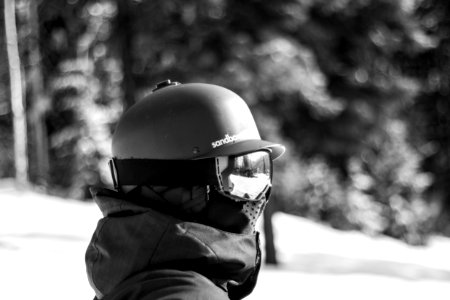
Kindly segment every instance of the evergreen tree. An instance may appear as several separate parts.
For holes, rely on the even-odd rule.
[[[84,1],[72,2],[44,1],[39,8],[41,23],[41,47],[43,54],[44,71],[52,108],[47,115],[47,124],[50,148],[50,176],[51,192],[83,199],[90,197],[88,190],[89,186],[109,183],[109,176],[106,172],[107,160],[110,156],[110,140],[112,129],[122,110],[120,85],[122,76],[120,62],[110,52],[107,43],[111,33],[111,22],[117,11],[115,3],[108,1]]]
[[[408,115],[412,125],[414,134],[411,139],[424,158],[423,169],[433,175],[434,180],[427,194],[430,205],[436,205],[442,209],[434,229],[439,232],[444,232],[446,236],[450,234],[450,189],[448,183],[450,179],[450,103],[449,99],[450,85],[449,75],[450,69],[449,51],[450,47],[450,39],[448,34],[450,27],[448,20],[450,13],[450,5],[447,1],[433,0],[420,1],[416,14],[421,28],[430,36],[435,47],[431,47],[419,53],[410,52],[399,55],[399,59],[402,63],[403,71],[407,74],[416,78],[420,81],[422,87],[412,109]]]

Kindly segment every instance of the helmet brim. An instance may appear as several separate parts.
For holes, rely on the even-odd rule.
[[[240,155],[261,150],[270,150],[271,159],[273,160],[281,156],[285,151],[285,146],[264,140],[254,139],[252,140],[239,141],[237,142],[223,145],[210,151],[207,153],[200,156],[195,157],[194,159],[201,159],[214,157]]]

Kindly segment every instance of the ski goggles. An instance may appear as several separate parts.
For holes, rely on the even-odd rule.
[[[112,158],[109,163],[115,188],[120,191],[120,185],[138,185],[145,184],[165,186],[179,186],[210,185],[215,187],[217,191],[237,201],[257,201],[261,199],[272,185],[272,161],[269,150],[262,150],[241,155],[219,157],[197,160],[165,160],[143,159],[122,159]]]
[[[226,157],[219,157],[216,162],[218,173],[217,175],[219,184],[219,192],[220,192],[238,201],[258,201],[263,197],[272,184],[272,162],[269,151],[258,151],[242,155]]]

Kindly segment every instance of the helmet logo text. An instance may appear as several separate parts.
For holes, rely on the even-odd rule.
[[[253,139],[259,139],[259,134],[251,129],[252,128],[248,128],[236,134],[232,135],[231,135],[227,133],[224,138],[214,141],[211,144],[213,148],[216,148],[226,144],[233,143],[240,140]]]
[[[213,148],[216,148],[225,144],[231,143],[236,141],[240,136],[240,134],[238,134],[230,136],[229,134],[225,134],[225,138],[217,140],[211,143]]]

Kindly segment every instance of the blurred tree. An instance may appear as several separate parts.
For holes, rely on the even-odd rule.
[[[450,26],[448,19],[450,15],[450,2],[437,0],[426,0],[420,2],[416,10],[416,14],[421,28],[433,39],[433,43],[437,45],[419,53],[409,52],[397,56],[402,63],[404,72],[420,80],[422,87],[412,109],[408,115],[415,134],[413,141],[417,148],[424,157],[423,169],[434,175],[434,180],[428,192],[429,201],[436,201],[441,208],[441,213],[435,225],[435,230],[450,235],[450,188],[448,184],[450,180],[450,107],[449,95],[450,91],[450,40],[449,36]]]
[[[6,48],[5,26],[4,6],[4,1],[1,1],[0,12],[0,22],[3,26],[0,26],[0,178],[14,178],[14,148],[13,125],[13,120],[11,112],[11,105],[9,93],[9,75],[8,62]]]
[[[111,20],[116,16],[117,9],[113,1],[43,1],[38,8],[41,28],[40,48],[43,54],[42,62],[45,81],[50,100],[51,110],[45,115],[49,138],[51,192],[71,197],[84,199],[89,198],[89,186],[106,184],[110,178],[106,173],[107,159],[110,155],[109,142],[113,125],[122,111],[121,92],[120,85],[123,77],[120,69],[121,61],[112,55],[107,44],[112,32]]]
[[[3,8],[6,43],[6,49],[8,62],[10,94],[13,119],[14,141],[14,149],[15,175],[16,181],[20,186],[24,186],[28,185],[28,164],[27,141],[27,126],[22,89],[22,83],[21,64],[19,55],[17,33],[16,23],[15,0],[5,0]]]
[[[118,11],[114,31],[114,36],[116,36],[116,48],[118,48],[122,64],[122,71],[123,75],[122,86],[125,107],[127,108],[135,103],[135,82],[133,76],[133,72],[134,58],[132,54],[132,50],[134,38],[135,29],[132,22],[133,16],[131,12],[133,3],[129,1],[122,1],[118,0],[117,5]]]
[[[423,189],[412,188],[424,177],[419,167],[408,167],[411,162],[420,165],[422,157],[409,141],[408,119],[405,112],[409,110],[420,87],[418,82],[402,72],[396,57],[400,53],[420,53],[435,46],[432,39],[418,26],[414,14],[414,6],[409,6],[407,2],[378,1],[322,1],[293,3],[283,8],[286,16],[280,26],[288,36],[313,51],[310,60],[318,64],[308,68],[310,86],[322,87],[326,94],[322,98],[297,83],[298,93],[285,94],[288,89],[284,88],[268,104],[272,103],[271,113],[284,116],[281,122],[282,134],[292,140],[294,149],[301,154],[301,158],[310,160],[296,176],[310,178],[302,190],[297,189],[297,198],[282,197],[286,199],[295,199],[287,208],[297,207],[302,215],[309,216],[312,208],[318,207],[318,213],[314,218],[327,222],[338,228],[361,228],[361,224],[352,217],[372,207],[354,206],[352,194],[356,184],[352,179],[352,161],[359,160],[372,171],[366,176],[373,184],[373,189],[368,192],[372,203],[382,208],[374,213],[381,224],[376,228],[368,219],[362,228],[371,228],[373,234],[386,233],[413,243],[424,243],[428,232],[418,235],[408,234],[424,222],[414,213],[413,221],[402,231],[392,229],[400,226],[400,219],[396,218],[392,202],[401,197],[410,203],[417,198],[423,198]],[[385,165],[393,175],[408,169],[408,176],[401,179],[395,176],[387,176],[387,170],[376,166]],[[397,138],[396,128],[385,124],[399,124],[406,127],[402,138]],[[300,76],[278,76],[285,81],[299,79]],[[319,168],[321,176],[312,177],[308,174]],[[290,60],[282,69],[292,69],[295,64]],[[400,156],[396,154],[392,147],[404,150]],[[368,160],[364,153],[374,153],[373,159]],[[409,205],[402,208],[409,211],[413,208]],[[430,231],[429,227],[424,226],[424,231]]]
[[[272,221],[272,217],[276,209],[274,205],[278,202],[273,200],[273,195],[272,200],[268,202],[263,213],[263,226],[265,242],[265,263],[274,265],[278,264],[278,258],[277,260],[274,232]]]
[[[18,0],[16,3],[18,30],[19,49],[21,50],[21,55],[26,84],[26,102],[29,126],[28,125],[29,143],[29,158],[30,164],[29,176],[31,181],[36,184],[45,189],[47,186],[49,169],[48,146],[48,141],[45,120],[45,115],[49,108],[49,100],[46,89],[42,72],[41,55],[39,45],[39,37],[38,2],[29,0]]]
[[[351,186],[348,193],[350,204],[353,208],[349,217],[352,222],[357,225],[358,229],[370,234],[381,233],[401,239],[411,244],[421,245],[425,243],[432,229],[432,223],[438,213],[428,203],[424,197],[424,192],[432,181],[432,177],[428,174],[421,171],[421,154],[407,143],[408,133],[406,125],[398,120],[386,120],[383,126],[386,133],[374,135],[368,138],[371,147],[363,152],[361,159],[354,157],[350,163],[350,170]]]
[[[291,12],[285,21],[293,36],[312,49],[322,76],[317,78],[333,98],[338,99],[342,109],[331,118],[326,118],[310,105],[304,105],[305,101],[282,101],[283,106],[278,106],[287,116],[283,125],[286,135],[302,142],[296,144],[300,152],[307,156],[324,155],[332,166],[337,167],[343,176],[347,176],[349,158],[360,154],[367,144],[365,138],[371,133],[380,129],[388,114],[395,119],[400,110],[406,108],[417,90],[415,82],[400,73],[393,55],[404,49],[426,47],[415,40],[414,36],[422,32],[412,24],[412,12],[405,11],[400,2],[378,1],[318,1],[307,4],[298,3],[293,11],[303,10],[302,19]],[[307,102],[317,102],[317,96],[313,95],[312,99]],[[309,96],[299,95],[305,98]]]

